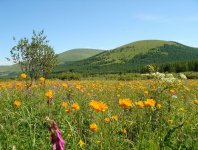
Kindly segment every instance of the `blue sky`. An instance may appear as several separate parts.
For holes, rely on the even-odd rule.
[[[8,64],[4,58],[9,56],[9,51],[16,43],[12,40],[13,36],[18,40],[23,37],[31,37],[33,29],[37,31],[44,29],[45,33],[50,41],[50,45],[55,49],[56,53],[59,53],[74,48],[88,48],[111,49],[130,42],[147,39],[156,39],[176,41],[194,47],[198,47],[198,0],[0,0],[0,65]]]

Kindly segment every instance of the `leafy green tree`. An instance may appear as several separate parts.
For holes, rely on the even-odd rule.
[[[53,69],[57,64],[57,56],[54,51],[52,47],[48,45],[49,41],[45,38],[48,38],[44,35],[44,31],[42,30],[43,31],[37,33],[34,31],[33,30],[33,34],[30,40],[27,38],[26,37],[19,40],[17,44],[12,48],[10,52],[11,54],[11,58],[13,62],[20,65],[21,71],[29,75],[31,79],[31,81],[40,77],[41,76],[42,76],[46,78],[53,70]]]

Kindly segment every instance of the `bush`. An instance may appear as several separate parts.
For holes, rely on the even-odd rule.
[[[57,78],[61,80],[80,80],[81,79],[81,75],[78,73],[62,73],[58,75],[57,74]]]
[[[184,74],[186,75],[187,79],[198,79],[198,72],[185,72]]]

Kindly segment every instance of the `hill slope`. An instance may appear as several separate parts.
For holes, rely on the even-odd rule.
[[[85,59],[100,53],[104,51],[105,50],[93,49],[88,49],[82,48],[84,49],[74,49],[66,51],[62,53],[58,54],[58,60],[59,64],[62,64],[66,62],[77,61]]]
[[[0,77],[3,76],[12,76],[16,75],[19,71],[19,66],[17,65],[11,65],[9,66],[0,66]]]
[[[152,40],[146,40],[142,41],[139,41],[135,42],[125,45],[122,46],[109,51],[106,51],[82,61],[79,61],[72,64],[65,65],[61,67],[59,65],[59,69],[56,70],[60,72],[63,67],[65,71],[66,71],[70,70],[78,72],[84,72],[99,73],[104,72],[108,73],[119,72],[132,72],[143,66],[147,64],[154,64],[152,63],[159,64],[168,63],[172,62],[185,61],[193,60],[198,58],[198,49],[183,45],[182,44],[170,41]]]
[[[81,49],[74,49],[66,51],[62,53],[58,54],[58,64],[63,64],[72,63],[72,62],[81,60],[91,57],[100,53],[104,52],[104,50],[94,49],[88,49],[85,48]],[[13,76],[20,72],[20,70],[18,66],[19,65],[12,65],[10,66],[0,66],[0,77],[3,76]]]
[[[148,64],[159,64],[157,65],[164,64],[173,62],[180,62],[185,61],[198,60],[198,48],[189,47],[176,42],[171,41],[153,40],[145,40],[143,41],[139,41],[127,44],[111,50],[107,51],[98,50],[94,49],[75,49],[59,54],[58,58],[59,64],[55,69],[55,73],[59,73],[67,71],[87,73],[114,73],[135,72],[140,71],[142,67]],[[12,74],[12,75],[16,73],[16,66],[9,66],[9,68],[4,67],[0,67],[0,76],[3,74]]]

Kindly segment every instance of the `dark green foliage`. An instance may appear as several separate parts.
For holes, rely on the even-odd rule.
[[[56,78],[62,80],[80,80],[81,78],[81,74],[77,73],[65,72],[67,73],[54,74],[51,76],[49,77],[54,78]]]
[[[28,74],[29,75],[31,79],[35,79],[41,76],[46,77],[53,71],[53,69],[56,65],[57,61],[56,57],[57,57],[53,49],[53,48],[48,45],[47,37],[45,36],[44,35],[44,31],[38,32],[37,34],[34,30],[32,35],[31,40],[27,39],[28,38],[23,38],[17,42],[17,45],[12,48],[10,52],[12,61],[16,64],[19,64],[21,71]]]
[[[196,59],[194,60],[184,61],[180,61],[176,62],[168,63],[160,65],[159,64],[160,70],[160,72],[184,72],[193,71],[197,72],[198,70],[198,60]]]

